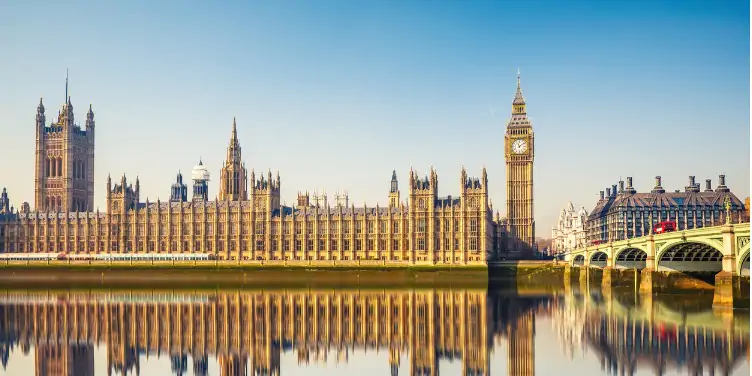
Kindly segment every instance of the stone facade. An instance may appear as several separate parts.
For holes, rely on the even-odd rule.
[[[131,185],[124,176],[115,184],[107,178],[107,212],[71,212],[28,210],[4,215],[2,252],[121,253],[209,253],[221,260],[374,260],[405,263],[484,265],[498,242],[494,237],[497,233],[488,199],[487,175],[484,168],[481,178],[470,178],[463,167],[460,176],[460,195],[453,197],[438,196],[438,174],[432,169],[424,179],[411,170],[406,204],[392,198],[399,197],[395,175],[390,188],[390,207],[343,205],[342,199],[333,206],[324,200],[311,204],[308,194],[301,194],[296,207],[283,205],[280,200],[281,181],[279,176],[250,174],[251,186],[249,192],[239,162],[241,157],[234,123],[233,131],[220,186],[222,200],[207,201],[208,192],[199,190],[210,179],[201,162],[194,171],[194,198],[187,203],[181,175],[171,189],[171,202],[141,202],[140,197],[140,180]]]
[[[437,264],[484,264],[492,250],[494,229],[487,201],[486,179],[466,179],[458,198],[436,196],[438,178],[433,170],[430,178],[420,179],[411,171],[410,200],[395,207],[314,206],[310,205],[293,207],[279,205],[280,183],[269,176],[256,179],[251,171],[254,184],[249,201],[139,202],[139,180],[133,186],[123,177],[118,185],[108,181],[107,212],[58,213],[50,212],[23,212],[14,214],[14,220],[5,227],[5,252],[126,253],[209,253],[226,260],[374,260]]]
[[[719,175],[719,186],[713,190],[710,179],[706,179],[705,190],[700,191],[700,184],[695,182],[695,176],[689,176],[689,183],[684,192],[679,191],[667,192],[662,186],[661,176],[656,177],[655,187],[648,193],[638,193],[633,187],[631,177],[627,177],[627,187],[624,186],[624,181],[619,181],[617,191],[617,184],[600,192],[600,198],[586,221],[588,243],[615,241],[644,236],[650,234],[655,225],[664,221],[675,221],[679,230],[689,229],[720,225],[726,223],[726,200],[730,201],[731,223],[744,222],[745,204],[725,185],[725,175]]]
[[[207,253],[221,260],[268,260],[351,261],[366,260],[412,264],[449,265],[483,265],[490,260],[523,255],[535,246],[532,187],[533,143],[532,125],[527,117],[518,74],[518,85],[505,138],[507,176],[508,218],[493,217],[493,206],[488,199],[488,181],[485,167],[479,178],[469,178],[465,169],[460,170],[459,195],[440,197],[438,193],[438,176],[434,168],[422,179],[411,168],[406,196],[402,202],[395,171],[390,182],[387,206],[353,206],[346,196],[337,197],[333,205],[319,195],[312,203],[308,194],[299,193],[297,205],[287,206],[280,201],[281,183],[279,175],[249,173],[243,161],[234,118],[227,154],[220,173],[219,199],[210,201],[208,189],[209,173],[201,161],[192,171],[193,195],[189,202],[187,188],[179,172],[167,202],[141,202],[140,181],[130,184],[124,175],[116,184],[108,176],[105,212],[93,211],[94,115],[90,107],[84,129],[74,123],[72,103],[68,97],[56,124],[45,126],[44,106],[40,103],[37,112],[36,184],[34,209],[24,202],[20,211],[11,210],[4,192],[5,211],[0,207],[0,252],[93,254],[112,253]]]
[[[512,116],[507,125],[504,144],[506,175],[507,218],[509,239],[508,248],[511,257],[523,257],[530,254],[535,247],[535,231],[533,186],[534,135],[531,122],[527,117],[526,106],[520,84],[520,77],[518,72],[517,88],[512,107]]]
[[[570,201],[568,205],[562,210],[558,219],[557,227],[552,230],[551,246],[554,254],[584,247],[587,242],[585,227],[588,217],[588,213],[583,206],[579,210],[575,210],[573,203]]]
[[[73,108],[68,92],[68,81],[66,76],[66,101],[58,114],[57,121],[47,125],[44,106],[41,98],[37,108],[36,123],[35,200],[34,206],[36,210],[65,212],[93,210],[94,194],[94,166],[95,126],[94,115],[91,104],[86,117],[85,128],[75,123]]]

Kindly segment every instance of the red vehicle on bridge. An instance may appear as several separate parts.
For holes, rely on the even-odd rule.
[[[658,234],[676,231],[676,222],[674,221],[666,221],[662,222],[657,223],[654,228],[654,234]]]
[[[593,240],[592,242],[591,240],[591,245],[596,245],[603,244],[606,242],[603,240]]]

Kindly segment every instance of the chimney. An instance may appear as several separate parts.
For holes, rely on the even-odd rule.
[[[661,176],[657,176],[655,177],[656,185],[651,192],[652,193],[657,194],[661,194],[665,193],[665,191],[661,185],[662,184],[662,180]]]
[[[606,196],[609,198],[611,198],[611,190],[610,188],[606,188]]]
[[[601,190],[600,193],[600,200],[604,200],[604,191]]]
[[[615,197],[617,193],[617,185],[612,185],[612,197]]]
[[[719,174],[719,185],[716,189],[715,191],[718,192],[728,192],[730,191],[728,187],[726,186],[725,181],[725,175],[721,174],[720,176]]]
[[[620,180],[619,183],[619,193],[624,193],[624,181]]]
[[[705,179],[706,187],[705,191],[708,192],[713,192],[711,179]]]
[[[633,186],[633,181],[632,177],[627,177],[627,185],[625,193],[630,194],[630,195],[633,194],[637,193]]]
[[[698,192],[700,191],[699,186],[700,185],[695,182],[695,176],[689,176],[689,182],[688,186],[685,187],[685,191],[688,192]]]

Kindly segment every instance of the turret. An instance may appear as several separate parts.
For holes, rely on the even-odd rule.
[[[87,113],[85,127],[86,125],[86,134],[90,144],[91,144],[93,147],[95,138],[94,134],[95,130],[95,124],[94,115],[91,103],[89,109]]]
[[[434,196],[437,195],[438,187],[438,175],[432,165],[430,168],[430,186],[432,190]]]
[[[461,177],[460,175],[461,183],[461,188],[464,194],[464,191],[467,185],[467,175],[466,170],[464,166],[462,166],[461,171]]]
[[[203,164],[201,159],[198,164],[193,168],[191,176],[193,181],[193,192],[192,201],[208,201],[209,197],[208,187],[208,183],[210,180],[210,173]]]
[[[308,192],[303,193],[299,191],[297,195],[297,205],[296,205],[298,209],[303,209],[309,207],[310,207],[310,196]]]
[[[272,180],[272,174],[270,169],[266,175],[261,173],[259,178],[255,180],[255,172],[251,169],[251,197],[258,209],[272,210],[280,206],[281,180],[278,171],[276,179]],[[263,207],[259,207],[258,205],[263,205]]]
[[[127,179],[124,173],[119,184],[112,185],[110,177],[108,175],[108,188],[111,187],[108,191],[107,198],[107,202],[108,212],[120,212],[130,210],[136,208],[139,201],[140,184],[138,177],[136,180],[135,187],[127,184]]]
[[[398,182],[396,172],[394,169],[393,172],[390,184],[389,201],[389,207],[396,207],[399,205],[400,195],[398,186]]]
[[[39,104],[37,108],[36,121],[36,128],[38,140],[40,140],[42,135],[43,135],[46,122],[45,111],[42,98],[40,98]]]
[[[187,202],[187,190],[188,192],[187,186],[183,183],[183,179],[182,174],[178,172],[175,183],[171,187],[170,202]]]
[[[8,196],[6,188],[4,187],[1,194],[0,195],[0,214],[6,214],[11,213],[11,210]]]
[[[706,183],[705,192],[713,192],[712,186],[712,182],[711,179],[706,179],[705,182]]]
[[[137,176],[136,180],[134,194],[135,192],[135,201],[136,203],[140,202],[140,180],[138,176]]]

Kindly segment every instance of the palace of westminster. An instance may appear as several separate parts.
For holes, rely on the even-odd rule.
[[[76,123],[66,81],[66,100],[55,121],[48,124],[42,99],[37,107],[36,124],[35,200],[33,210],[27,202],[18,210],[12,209],[5,189],[0,198],[0,252],[15,253],[119,254],[162,254],[191,253],[210,254],[220,260],[286,261],[291,260],[343,263],[364,260],[403,264],[456,265],[484,265],[487,261],[503,257],[524,257],[534,249],[533,178],[534,134],[526,110],[518,73],[517,88],[504,140],[507,189],[507,218],[501,219],[488,200],[488,182],[485,167],[480,178],[468,177],[464,167],[460,173],[460,195],[440,197],[438,193],[438,175],[432,167],[427,177],[420,178],[411,168],[406,201],[402,201],[396,174],[392,174],[388,207],[354,207],[345,196],[338,196],[334,207],[322,198],[299,193],[296,207],[285,206],[280,202],[281,177],[247,170],[242,158],[234,119],[226,157],[220,172],[218,198],[210,201],[208,188],[209,172],[201,162],[192,171],[192,198],[180,173],[172,188],[169,202],[141,202],[139,179],[131,183],[123,176],[118,183],[107,178],[106,212],[94,211],[94,169],[95,123],[93,109],[89,106],[84,127]]]

